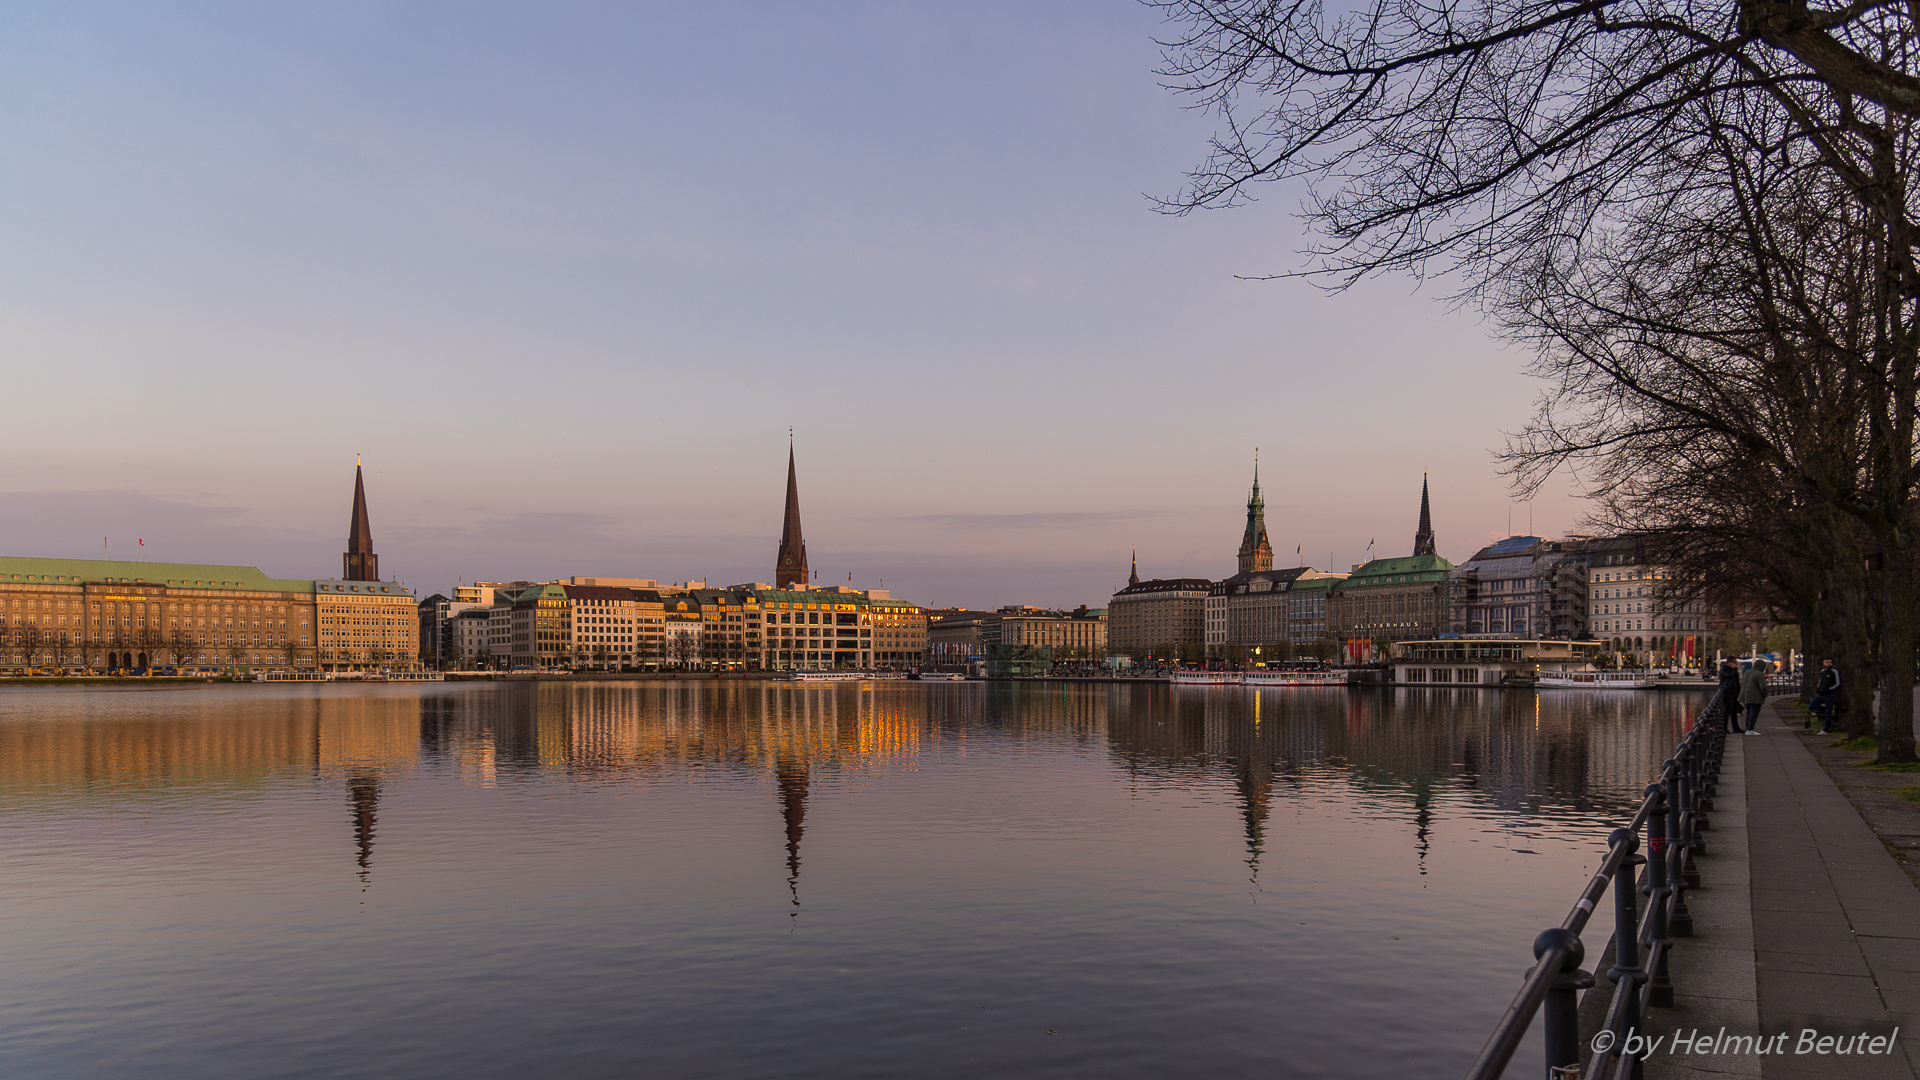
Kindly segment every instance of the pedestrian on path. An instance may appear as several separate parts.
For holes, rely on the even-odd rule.
[[[1729,658],[1722,660],[1719,672],[1718,692],[1724,705],[1724,725],[1730,733],[1739,733],[1742,729],[1738,702],[1741,686],[1740,671],[1734,660]]]
[[[1739,702],[1745,709],[1746,735],[1758,735],[1757,720],[1761,708],[1767,697],[1766,673],[1768,666],[1767,662],[1755,659],[1740,677]]]
[[[1822,660],[1822,667],[1809,708],[1809,718],[1806,725],[1810,730],[1812,716],[1818,713],[1823,723],[1822,734],[1830,734],[1840,688],[1840,675],[1832,658]]]

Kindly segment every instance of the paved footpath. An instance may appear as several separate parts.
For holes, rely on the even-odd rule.
[[[1920,892],[1803,743],[1808,739],[1770,707],[1762,720],[1762,736],[1732,736],[1700,867],[1704,888],[1689,894],[1698,936],[1677,941],[1673,959],[1676,1006],[1650,1015],[1649,1027],[1665,1035],[1678,1027],[1775,1037],[1781,1053],[1762,1056],[1657,1054],[1648,1060],[1648,1077],[1736,1076],[1849,1078],[1920,1077]],[[1820,1054],[1818,1041],[1802,1040],[1806,1029],[1842,1040],[1828,1046],[1862,1049],[1858,1035],[1885,1036],[1900,1033],[1882,1054]]]

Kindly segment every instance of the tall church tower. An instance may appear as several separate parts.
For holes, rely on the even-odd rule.
[[[809,579],[806,550],[802,532],[793,449],[790,444],[784,525],[775,569],[775,587],[781,589],[806,586]]]
[[[1256,456],[1252,493],[1247,504],[1247,519],[1243,540],[1238,552],[1238,572],[1242,574],[1258,571],[1270,571],[1273,567],[1273,554],[1264,521],[1264,502],[1259,486]]]
[[[1413,556],[1437,555],[1434,532],[1432,527],[1426,474],[1423,473],[1423,483],[1418,530],[1415,537]]]
[[[378,556],[373,552],[363,480],[360,464],[356,461],[356,478],[347,550],[343,556],[343,581],[379,581]]]

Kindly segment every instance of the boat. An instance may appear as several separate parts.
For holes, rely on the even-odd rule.
[[[1170,673],[1169,680],[1174,685],[1241,685],[1243,673],[1230,671],[1186,670],[1178,670]]]
[[[1254,688],[1346,686],[1349,674],[1343,670],[1251,670],[1243,673],[1241,679],[1243,685]]]
[[[858,681],[872,678],[868,673],[856,671],[822,670],[797,670],[788,673],[785,677],[793,681]]]
[[[1540,689],[1595,689],[1618,690],[1645,689],[1659,686],[1667,681],[1665,677],[1644,671],[1550,671],[1542,670],[1534,685]]]
[[[921,672],[918,676],[919,681],[965,681],[967,677],[964,673],[954,672]]]

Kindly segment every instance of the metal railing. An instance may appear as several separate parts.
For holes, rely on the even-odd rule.
[[[1667,958],[1674,938],[1693,936],[1693,922],[1684,894],[1701,883],[1693,858],[1706,852],[1699,834],[1706,831],[1724,745],[1726,711],[1736,707],[1717,692],[1660,771],[1631,822],[1609,834],[1609,852],[1561,924],[1544,930],[1533,943],[1536,962],[1466,1075],[1467,1080],[1493,1080],[1501,1075],[1544,1004],[1546,1076],[1551,1080],[1580,1080],[1579,991],[1595,986],[1595,975],[1580,968],[1586,954],[1580,935],[1612,884],[1614,963],[1604,974],[1615,986],[1604,1022],[1590,1037],[1594,1052],[1588,1079],[1638,1080],[1642,1058],[1627,1052],[1628,1034],[1642,1030],[1646,1008],[1670,1006],[1674,997]],[[1647,855],[1639,854],[1643,829]],[[1636,866],[1646,868],[1636,881]]]

